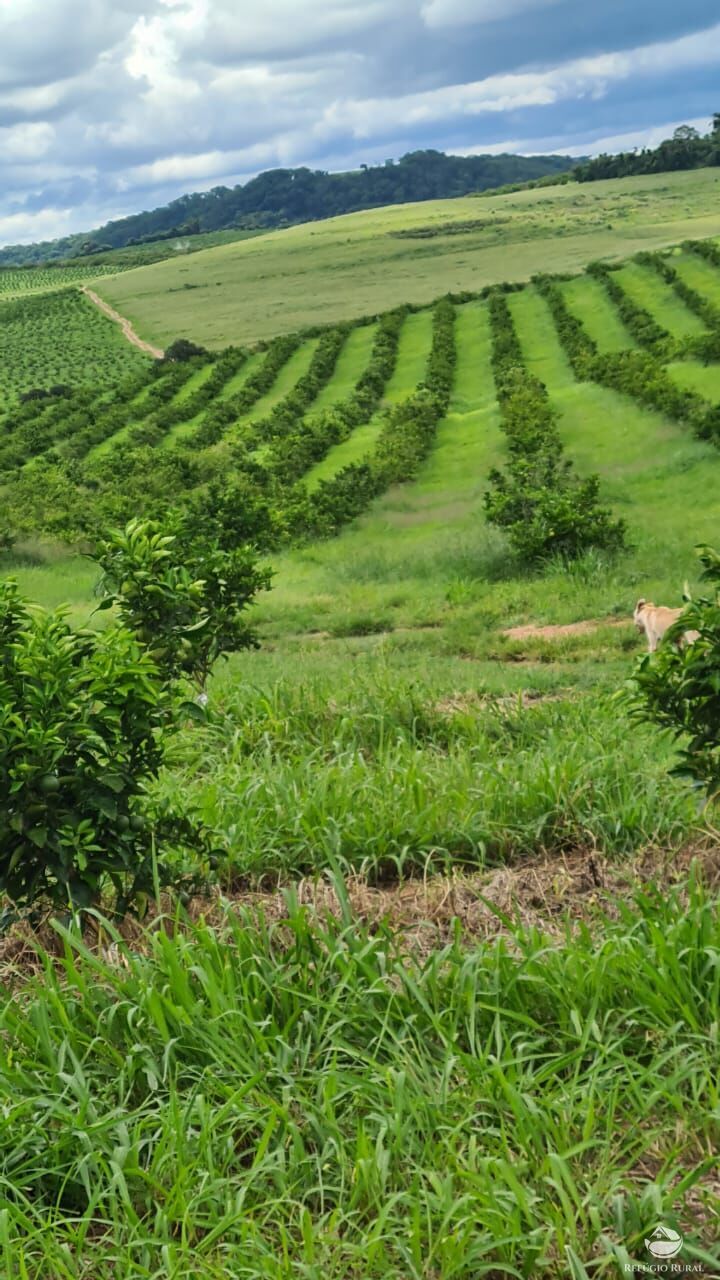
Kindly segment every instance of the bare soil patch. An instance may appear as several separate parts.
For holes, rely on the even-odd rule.
[[[526,624],[503,630],[501,634],[508,639],[522,640],[534,638],[547,639],[561,639],[567,636],[571,636],[589,634],[602,627],[624,627],[628,628],[633,625],[631,620],[611,618],[596,620],[588,620],[570,624],[544,625]]]

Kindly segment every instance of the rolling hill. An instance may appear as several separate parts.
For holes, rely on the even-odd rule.
[[[528,181],[551,180],[570,170],[577,161],[566,155],[447,155],[432,149],[405,154],[400,160],[344,172],[313,171],[306,168],[269,170],[234,188],[217,186],[206,192],[183,195],[168,205],[109,222],[94,231],[36,244],[0,247],[0,266],[38,263],[125,248],[138,249],[170,239],[277,226],[322,219],[361,209],[441,197],[453,197]]]
[[[132,321],[140,334],[162,346],[177,337],[187,336],[212,347],[266,338],[307,326],[347,320],[405,303],[423,304],[446,292],[476,291],[487,284],[528,279],[540,266],[549,271],[576,271],[595,257],[624,257],[635,252],[720,232],[718,209],[720,170],[711,169],[578,185],[573,183],[485,198],[473,197],[388,208],[294,227],[102,279],[100,293]]]

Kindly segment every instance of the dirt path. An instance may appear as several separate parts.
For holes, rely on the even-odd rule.
[[[143,340],[138,336],[129,320],[124,317],[113,308],[96,293],[86,286],[82,286],[82,292],[109,318],[119,324],[126,339],[140,350],[156,359],[163,359],[164,351]]]

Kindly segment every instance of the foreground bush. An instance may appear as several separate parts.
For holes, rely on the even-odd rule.
[[[688,776],[705,789],[712,801],[720,794],[720,554],[707,546],[697,548],[703,567],[702,580],[714,585],[712,591],[688,604],[681,618],[670,630],[656,654],[647,656],[640,662],[633,679],[636,713],[643,718],[653,720],[672,731],[683,743],[680,752],[680,764],[676,771]],[[680,644],[685,631],[699,631],[699,637],[691,644]]]
[[[85,907],[96,901],[106,880],[115,887],[119,909],[152,885],[152,835],[141,809],[147,784],[159,771],[172,718],[168,694],[154,660],[125,628],[113,627],[102,633],[72,630],[62,613],[30,612],[12,582],[0,583],[0,890],[18,904],[30,904],[43,895],[59,905]]]
[[[190,677],[203,696],[210,669],[220,655],[256,643],[243,613],[257,590],[269,582],[269,573],[257,568],[251,548],[223,549],[207,530],[202,538],[178,518],[169,526],[137,521],[106,538],[96,556],[104,572],[102,609],[116,606],[122,622],[102,632],[72,630],[62,613],[30,613],[13,583],[0,583],[0,889],[19,905],[28,906],[44,895],[56,904],[82,908],[97,902],[109,881],[116,891],[116,908],[121,914],[167,870],[166,855],[174,840],[191,837],[197,859],[204,841],[189,820],[166,817],[152,831],[142,810],[148,783],[157,777],[177,715],[202,715],[195,703],[177,703],[178,684]]]

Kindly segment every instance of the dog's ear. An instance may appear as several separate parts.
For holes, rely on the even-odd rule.
[[[647,602],[645,598],[640,598],[637,602],[635,608],[636,612],[646,605]]]

